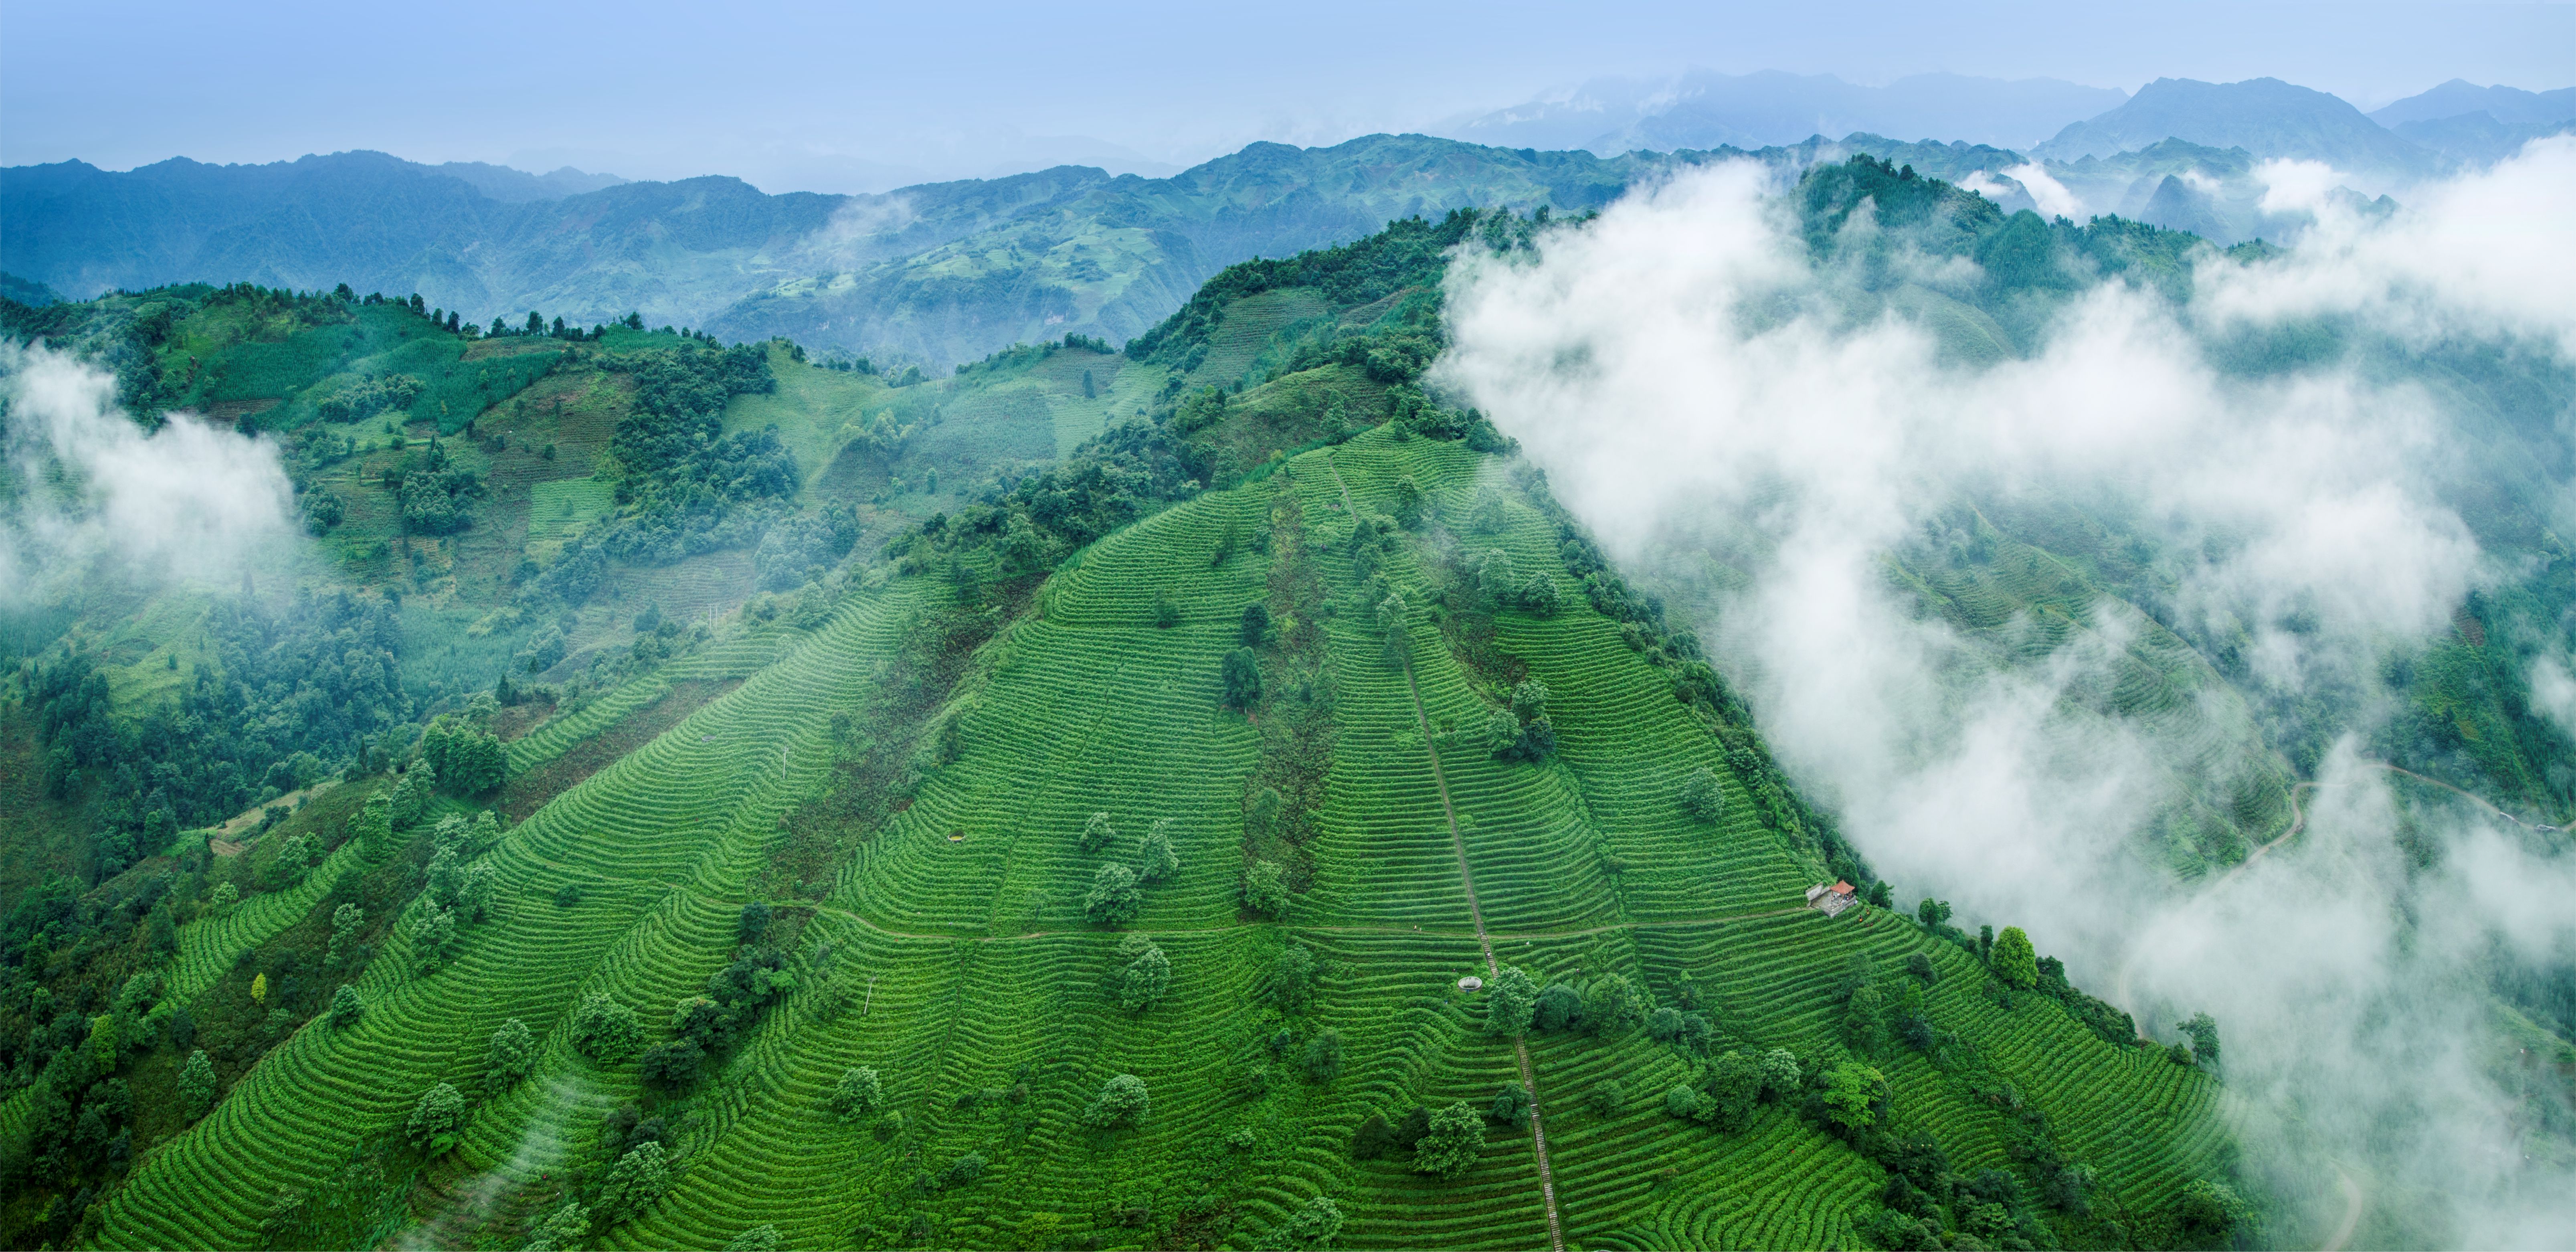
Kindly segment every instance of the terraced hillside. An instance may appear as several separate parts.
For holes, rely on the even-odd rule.
[[[634,1011],[650,1044],[669,1039],[674,1008],[740,956],[740,915],[790,806],[821,791],[849,746],[832,715],[866,709],[912,631],[956,594],[934,573],[853,591],[828,620],[738,687],[544,807],[490,849],[498,901],[446,968],[420,976],[397,944],[369,967],[361,1020],[310,1024],[245,1077],[203,1123],[141,1160],[96,1229],[107,1246],[252,1246],[287,1236],[373,1244],[396,1234],[464,1247],[518,1239],[571,1198],[612,1216],[589,1235],[610,1247],[716,1247],[768,1225],[790,1246],[1245,1246],[1311,1231],[1326,1198],[1348,1246],[1847,1246],[1890,1188],[1882,1139],[1919,1129],[1959,1178],[1999,1169],[1973,1222],[2038,1222],[2072,1243],[2155,1237],[2175,1195],[2223,1161],[2210,1081],[2158,1052],[2105,1043],[2044,994],[1998,994],[1973,952],[1866,904],[1833,919],[1802,907],[1801,889],[1825,873],[1812,838],[1753,798],[1711,705],[1680,700],[1663,649],[1635,650],[1563,562],[1557,525],[1512,474],[1510,458],[1386,426],[1128,526],[1070,558],[972,662],[949,750],[920,758],[916,788],[812,894],[767,898],[792,985],[697,1082],[647,1085],[633,1060],[599,1063],[575,1048],[577,1004],[596,992]],[[1712,1053],[1777,1048],[1814,1076],[1865,1063],[1884,1078],[1868,1131],[1834,1127],[1812,1082],[1800,1079],[1726,1129],[1668,1113],[1667,1089],[1708,1080]],[[1505,1035],[1487,1030],[1507,968],[1584,989],[1621,977],[1675,1014]],[[1367,1122],[1465,1101],[1487,1140],[1454,1179],[1416,1171],[1413,1150],[1354,1154]],[[1319,801],[1297,840],[1265,839],[1280,758],[1265,725],[1320,710],[1331,728]],[[1557,743],[1545,760],[1501,760],[1483,737],[1501,678],[1543,681]],[[1456,567],[1495,551],[1556,587],[1559,611],[1473,610],[1449,591]],[[1897,998],[1922,986],[1932,1046],[1850,1043],[1847,977]],[[1134,864],[1161,819],[1178,867],[1147,885],[1132,923],[1103,925],[1084,906],[1103,866]],[[602,1186],[642,1130],[679,1166],[663,1193],[603,1210]],[[444,1081],[471,1097],[452,1152],[428,1158],[404,1134],[423,1090]],[[1260,602],[1280,632],[1258,650],[1267,694],[1232,708],[1220,669]],[[485,1094],[486,1043],[513,1017],[538,1040],[530,1076]],[[1120,1003],[1137,935],[1166,954],[1169,989],[1141,1010]],[[1105,1128],[1085,1114],[1113,1075],[1141,1078],[1150,1104]],[[1244,885],[1254,853],[1288,857],[1286,904],[1248,908]],[[2084,1214],[2042,1203],[2056,1161],[2098,1171]],[[853,1066],[874,1070],[883,1093],[868,1117],[845,1119],[830,1097]],[[1545,1136],[1482,1112],[1509,1083],[1528,1083]],[[1723,787],[1718,821],[1685,811],[1682,786],[1701,767]],[[1376,603],[1397,595],[1408,660],[1393,664]],[[1382,526],[1412,488],[1424,500],[1421,529]],[[1107,843],[1084,848],[1092,814],[1108,814]]]

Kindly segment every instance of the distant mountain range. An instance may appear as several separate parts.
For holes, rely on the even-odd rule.
[[[639,311],[652,323],[704,328],[734,339],[790,334],[806,344],[942,365],[1070,331],[1124,340],[1160,320],[1219,268],[1251,257],[1283,255],[1364,235],[1393,219],[1474,205],[1575,210],[1607,204],[1653,162],[1578,153],[1524,153],[1420,136],[1373,136],[1325,149],[1261,143],[1163,180],[1070,166],[1006,178],[922,185],[874,196],[768,195],[732,177],[626,183],[568,170],[540,177],[488,166],[424,166],[365,151],[256,166],[214,166],[180,159],[115,174],[78,162],[0,170],[0,270],[75,298],[187,280],[410,293],[481,319],[539,311],[588,324]]]
[[[1930,74],[1868,89],[1825,76],[1697,74],[1657,84],[1612,79],[1458,124],[1462,139],[1376,135],[1321,149],[1263,143],[1161,179],[1072,165],[1002,178],[925,184],[873,195],[768,194],[729,176],[641,183],[567,167],[542,175],[477,162],[427,166],[362,151],[254,166],[213,166],[179,158],[119,174],[75,162],[0,169],[0,293],[25,302],[193,280],[418,294],[481,320],[538,311],[591,325],[640,311],[650,324],[702,328],[735,340],[784,334],[810,346],[937,368],[1069,332],[1121,341],[1156,323],[1224,265],[1355,239],[1393,219],[1469,206],[1578,211],[1607,204],[1638,179],[1674,164],[1743,154],[1789,168],[1864,150],[1985,193],[2003,207],[2078,218],[2109,213],[2199,233],[2219,243],[2296,233],[2300,220],[2263,213],[2258,164],[2276,157],[2324,161],[2367,196],[2507,155],[2533,136],[2571,128],[2576,89],[2537,93],[2451,82],[2366,116],[2336,97],[2267,78],[2223,85],[2162,78],[2133,96],[2048,79],[2005,81]],[[1937,126],[1951,141],[1906,141],[1907,128]],[[2048,134],[2034,146],[1972,138]]]
[[[1909,139],[1935,138],[2008,148],[2027,147],[2077,121],[2118,107],[2128,93],[2042,78],[2009,81],[1949,74],[1917,74],[1880,87],[1857,86],[1830,75],[1796,75],[1775,71],[1729,75],[1701,71],[1666,79],[1607,78],[1433,129],[1451,137],[1504,147],[1579,148],[1608,156],[1639,149],[1662,151],[1796,144],[1812,136],[1865,132]]]
[[[2069,126],[2033,150],[2036,155],[2064,161],[2138,151],[2170,138],[2217,148],[2241,148],[2259,159],[2286,158],[2320,160],[2340,171],[2377,183],[2399,186],[2438,173],[2442,163],[2436,154],[2391,132],[2336,96],[2264,77],[2225,85],[2178,79],[2156,79],[2116,109]]]

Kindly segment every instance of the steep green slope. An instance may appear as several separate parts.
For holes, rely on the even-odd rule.
[[[591,1207],[611,1246],[719,1245],[766,1223],[797,1244],[1251,1244],[1335,1202],[1350,1244],[1797,1245],[1916,1239],[1882,1202],[1979,1237],[2086,1245],[2168,1240],[2180,1190],[2231,1171],[2208,1076],[2131,1041],[2129,1024],[2055,979],[2007,992],[1964,934],[1863,907],[1832,921],[1801,906],[1806,885],[1840,876],[1880,889],[1831,821],[1785,790],[1743,708],[1654,604],[1624,586],[1493,428],[1418,389],[1442,336],[1436,282],[1454,246],[1518,247],[1529,221],[1455,214],[1321,254],[1236,267],[1123,354],[1075,340],[1003,352],[945,381],[910,385],[766,351],[776,390],[733,396],[714,429],[730,439],[776,426],[809,502],[866,502],[898,541],[708,634],[658,632],[629,615],[758,558],[736,547],[611,571],[613,597],[567,634],[647,660],[508,745],[505,808],[530,815],[488,852],[499,901],[432,973],[413,911],[363,969],[357,1020],[296,1016],[205,1121],[137,1119],[132,1169],[93,1220],[30,1200],[11,1228],[123,1245],[304,1245],[517,1243],[568,1200]],[[2153,590],[2116,538],[2023,516],[1994,523],[1996,560],[1902,552],[1894,569],[1971,630],[2030,613],[2061,639],[2099,589]],[[604,450],[635,404],[633,356],[674,341],[623,329],[576,345],[545,379],[482,416],[481,425]],[[1504,1038],[1486,1031],[1493,996],[1456,987],[1508,967],[1597,999],[1616,975],[1671,1014]],[[1382,1143],[1417,1109],[1489,1104],[1508,1083],[1534,1088],[1549,1150],[1506,1117],[1463,1175],[1439,1180]],[[1871,162],[1810,206],[1873,193],[1890,223],[1983,255],[2010,219]],[[196,924],[178,947],[234,954],[222,981],[182,976],[167,1003],[240,1017],[251,971],[287,967],[281,940]],[[2220,676],[2181,639],[2146,633],[2123,711],[2203,708]],[[1670,1088],[1719,1092],[1727,1056],[1781,1050],[1801,1071],[1724,1128],[1666,1112]],[[2042,270],[2060,249],[2168,282],[2187,242],[2117,227],[2039,237]],[[1137,862],[1160,819],[1179,861],[1125,925],[1096,923],[1084,902],[1104,864]],[[540,457],[527,464],[527,548],[554,570],[589,528],[539,529],[540,501],[622,518]],[[635,1012],[655,1059],[596,1061],[574,1049],[578,1003],[596,991]],[[423,1091],[452,1082],[471,1108],[452,1150],[426,1150],[405,1132]],[[607,1180],[647,1140],[683,1166],[658,1200],[618,1205]],[[1255,602],[1268,608],[1259,697],[1230,708],[1224,668]],[[243,921],[327,931],[328,887],[256,896]],[[1553,747],[1517,760],[1503,723],[1524,679],[1543,684]],[[1169,957],[1170,989],[1141,1013],[1119,1003],[1135,933]],[[1082,1117],[1109,1076],[1125,1073],[1152,1093],[1138,1125],[1095,1130]],[[485,1049],[512,1017],[539,1041],[531,1076],[487,1088]],[[825,1101],[851,1065],[878,1071],[889,1115],[844,1121]],[[721,995],[728,1023],[676,1069],[676,1003]],[[165,1095],[183,1052],[137,1035],[134,1091]],[[1279,962],[1298,948],[1320,969],[1311,1003],[1280,995]],[[1817,1081],[1844,1078],[1875,1125],[1838,1122]],[[36,1039],[18,1055],[80,1072],[81,1039]],[[2176,795],[2253,829],[2261,798]],[[2014,330],[1960,303],[1993,352],[2017,352]],[[1703,768],[1722,798],[1713,822],[1681,802]],[[115,1184],[123,1162],[71,1152],[62,1168]],[[150,862],[121,881],[188,883],[188,868]],[[1400,620],[1408,663],[1393,665],[1381,620]],[[1249,888],[1278,866],[1285,906]],[[1306,1064],[1330,1030],[1339,1065]],[[1093,813],[1116,834],[1085,851]]]
[[[785,804],[824,778],[831,710],[854,708],[942,582],[920,576],[860,594],[782,662],[549,806],[488,853],[502,870],[502,902],[450,970],[406,978],[398,946],[361,983],[373,1006],[353,1027],[309,1026],[247,1077],[212,1118],[142,1163],[99,1229],[111,1245],[252,1244],[280,1186],[344,1207],[353,1152],[420,1175],[434,1201],[418,1216],[449,1237],[489,1237],[553,1208],[567,1176],[600,1177],[602,1118],[624,1100],[663,1120],[686,1167],[666,1197],[606,1236],[612,1246],[714,1245],[772,1223],[794,1244],[923,1242],[958,1244],[1257,1240],[1313,1195],[1335,1199],[1352,1245],[1485,1246],[1545,1239],[1550,1222],[1528,1133],[1500,1127],[1463,1177],[1442,1183],[1395,1158],[1352,1160],[1352,1135],[1369,1115],[1464,1099],[1479,1107],[1524,1071],[1457,978],[1495,975],[1478,945],[1545,982],[1626,974],[1661,1000],[1710,1012],[1730,1045],[1790,1049],[1816,1071],[1845,1057],[1833,984],[1860,951],[1891,973],[1908,953],[1931,955],[1942,1067],[1886,1052],[1893,1113],[1938,1138],[1959,1171],[1999,1164],[2016,1123],[1972,1085],[1983,1074],[2045,1117],[2061,1150],[2102,1170],[2097,1211],[2147,1216],[2217,1161],[2207,1079],[2156,1054],[2103,1043],[2037,995],[1996,1008],[1970,955],[1874,908],[1832,920],[1798,906],[1818,867],[1753,813],[1711,725],[1596,611],[1498,617],[1498,645],[1550,685],[1561,750],[1552,763],[1512,763],[1425,728],[1485,719],[1478,678],[1448,649],[1426,592],[1438,535],[1397,540],[1379,575],[1417,598],[1410,669],[1390,666],[1352,558],[1350,501],[1373,512],[1410,476],[1440,518],[1463,517],[1497,459],[1382,429],[1118,532],[1054,575],[1030,613],[984,647],[961,692],[961,743],[809,906],[786,900],[800,982],[701,1088],[655,1095],[628,1064],[596,1066],[569,1049],[569,1010],[582,993],[612,993],[661,1038],[670,1007],[735,955],[733,920]],[[1533,1034],[1528,1049],[1565,1241],[1590,1246],[1846,1242],[1887,1173],[1785,1102],[1729,1134],[1667,1117],[1660,1096],[1700,1062],[1630,1026],[1601,1035]],[[1259,726],[1222,705],[1217,664],[1286,558],[1311,560],[1329,604],[1320,642],[1334,743],[1306,881],[1278,922],[1241,908],[1248,782],[1262,763]],[[476,1106],[457,1159],[420,1166],[398,1138],[417,1093],[439,1080],[473,1091],[485,1035],[514,1015],[545,1039],[533,1078]],[[1101,864],[1128,860],[1156,818],[1173,818],[1180,867],[1124,929],[1087,923],[1081,898]],[[1121,1010],[1112,984],[1127,933],[1147,934],[1171,956],[1171,991],[1142,1014]],[[850,1065],[875,1067],[903,1127],[886,1136],[838,1120],[823,1098]],[[1153,1100],[1140,1125],[1093,1132],[1079,1118],[1104,1078],[1141,1076]],[[1492,541],[1572,589],[1542,515],[1516,503]],[[1215,553],[1219,537],[1291,502],[1306,523],[1295,551]],[[1313,1007],[1284,1013],[1265,989],[1278,951],[1305,944],[1323,970]],[[1673,800],[1682,771],[1698,764],[1727,775],[1727,821],[1700,827]],[[1339,1074],[1310,1082],[1295,1059],[1326,1028],[1344,1040]],[[1076,842],[1091,812],[1107,811],[1120,835],[1096,854]],[[968,1152],[986,1162],[979,1182],[918,1183]],[[1594,1111],[1589,1094],[1615,1078],[1627,1098]],[[551,898],[573,880],[592,887],[569,913]],[[1286,717],[1299,698],[1282,691],[1252,713]]]

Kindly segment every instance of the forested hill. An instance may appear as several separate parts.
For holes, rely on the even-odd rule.
[[[1493,148],[1428,137],[1375,135],[1315,150],[1263,142],[1163,180],[1070,166],[1006,178],[931,184],[870,196],[768,195],[731,177],[633,183],[540,199],[534,178],[496,198],[459,173],[360,151],[261,166],[212,166],[178,159],[118,174],[77,163],[0,170],[0,271],[75,298],[182,282],[418,293],[430,304],[481,321],[542,309],[581,325],[610,323],[638,311],[648,324],[696,327],[736,340],[785,335],[809,347],[941,371],[1016,343],[1078,334],[1122,342],[1160,321],[1225,265],[1359,239],[1389,220],[1474,206],[1574,211],[1603,206],[1649,170],[1723,153],[1619,156]],[[1950,178],[2019,161],[1996,148],[1895,143],[1862,134],[1845,142]],[[1757,155],[1790,166],[1840,153],[1820,140]]]
[[[1236,267],[1123,352],[1086,339],[1015,348],[934,381],[831,369],[783,344],[726,347],[633,326],[469,338],[414,303],[233,288],[102,300],[89,334],[154,323],[164,388],[320,377],[255,415],[294,436],[299,483],[346,514],[313,521],[358,592],[269,621],[247,593],[243,624],[141,607],[28,658],[14,714],[114,753],[27,802],[114,801],[107,778],[175,745],[114,719],[157,681],[247,741],[313,648],[380,643],[385,671],[512,658],[496,690],[408,681],[385,702],[389,729],[322,727],[270,785],[327,783],[222,833],[144,816],[129,866],[28,891],[0,927],[0,1236],[21,1247],[1119,1247],[2223,1246],[2242,1216],[2210,1039],[2153,1045],[2016,927],[1974,935],[1931,900],[1912,912],[1784,777],[1694,636],[1617,573],[1508,437],[1423,388],[1445,336],[1440,277],[1457,249],[1528,249],[1533,218],[1461,211],[1309,255]],[[683,630],[660,610],[687,586],[623,581],[737,554],[791,590]],[[1875,163],[1815,198],[1819,213],[1901,178],[1909,223],[1976,206]],[[536,379],[491,409],[427,406],[526,359]],[[2143,270],[2188,241],[2099,241]],[[1840,876],[1863,897],[1830,917],[1802,893]],[[222,357],[218,331],[304,348]],[[2023,255],[2094,244],[2042,234]]]

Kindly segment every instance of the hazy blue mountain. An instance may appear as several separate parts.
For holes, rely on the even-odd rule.
[[[736,339],[790,332],[811,345],[943,365],[1027,340],[1078,332],[1124,339],[1161,319],[1223,265],[1261,255],[1283,255],[1368,234],[1391,219],[1473,205],[1595,207],[1616,196],[1645,165],[1581,153],[1521,153],[1420,136],[1373,136],[1324,150],[1263,143],[1163,180],[1071,165],[1014,177],[921,185],[870,196],[768,195],[735,178],[623,183],[578,194],[531,198],[582,174],[492,176],[358,151],[257,166],[215,166],[180,159],[115,174],[78,162],[0,170],[0,269],[79,297],[190,280],[421,294],[428,303],[482,320],[535,310],[589,324],[640,311],[650,323],[706,327]]]
[[[62,296],[52,288],[42,283],[20,278],[14,274],[0,272],[0,297],[31,307],[41,307],[62,302]]]
[[[1864,133],[1940,138],[2001,147],[2027,146],[2078,120],[2114,107],[2127,99],[2124,92],[2048,79],[2005,80],[1948,74],[1915,75],[1880,87],[1857,86],[1830,75],[1795,75],[1773,70],[1733,76],[1698,70],[1669,80],[1607,78],[1522,104],[1462,120],[1441,130],[1452,137],[1505,147],[1584,148],[1607,155],[1641,148],[1660,151],[1795,144],[1812,136]]]
[[[448,162],[433,168],[439,172],[464,180],[492,199],[513,203],[559,198],[608,188],[630,181],[613,174],[589,173],[567,165],[545,174],[536,174],[506,166],[475,162]]]
[[[2402,122],[2392,127],[2393,132],[2450,160],[2468,166],[2484,166],[2512,155],[2533,138],[2576,131],[2576,121],[2506,123],[2497,120],[2484,110],[2436,119]]]
[[[982,231],[923,246],[912,190],[850,200],[827,231],[787,258],[799,271],[723,310],[707,326],[730,339],[787,335],[801,341],[940,362],[973,357],[1004,345],[1077,333],[1122,341],[1160,321],[1223,266],[1258,256],[1281,256],[1371,233],[1390,220],[1472,206],[1577,210],[1605,205],[1656,162],[1569,152],[1512,151],[1417,135],[1375,135],[1323,149],[1260,142],[1167,179],[1095,176]]]
[[[1013,177],[925,184],[873,195],[767,194],[734,177],[627,183],[557,195],[590,175],[569,168],[540,176],[494,167],[424,166],[365,151],[256,166],[213,166],[180,159],[117,174],[76,162],[0,170],[0,269],[73,297],[191,280],[410,294],[480,321],[542,313],[592,325],[640,312],[649,324],[703,328],[735,341],[783,334],[816,349],[939,368],[1018,343],[1081,334],[1120,342],[1159,322],[1223,266],[1364,237],[1390,220],[1471,206],[1578,211],[1607,204],[1640,177],[1671,164],[1745,155],[1793,169],[1865,152],[1984,192],[2004,209],[2070,207],[2035,197],[2011,171],[2031,161],[2008,146],[1894,140],[1864,131],[1829,141],[1810,132],[1794,144],[1621,155],[1492,147],[1424,136],[1369,136],[1325,149],[1262,143],[1163,179],[1070,165]],[[2226,243],[2269,228],[2255,220],[2248,154],[2174,143],[2141,154],[2048,167],[2091,212],[2190,226]],[[2169,176],[2183,188],[2155,198]],[[2199,187],[2214,208],[2183,194]]]
[[[2576,119],[2576,86],[2537,93],[2501,85],[2483,87],[2455,78],[2422,93],[2393,102],[2367,115],[2392,130],[2406,123],[2447,119],[2482,112],[2495,121],[2507,125],[2557,123]]]
[[[2376,123],[2336,96],[2264,77],[2226,85],[2181,79],[2157,79],[2115,110],[2069,126],[2033,150],[2035,155],[2065,161],[2137,151],[2170,137],[2215,148],[2241,148],[2258,159],[2287,158],[2321,161],[2374,186],[2400,184],[2436,174],[2443,164],[2436,155]]]

